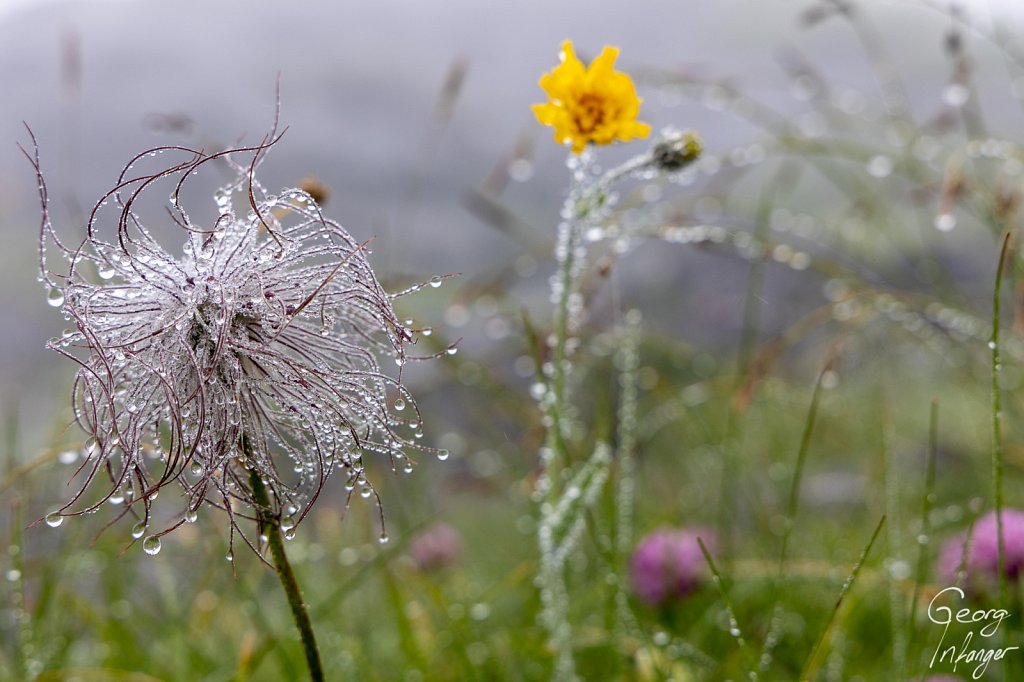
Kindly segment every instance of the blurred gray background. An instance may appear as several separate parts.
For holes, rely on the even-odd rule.
[[[326,211],[362,240],[376,234],[375,257],[386,275],[407,281],[436,273],[459,272],[470,282],[504,265],[524,248],[467,208],[468,197],[489,176],[518,155],[524,157],[501,201],[544,239],[551,237],[565,184],[564,153],[534,121],[528,105],[543,100],[536,79],[555,65],[559,42],[571,37],[583,58],[593,57],[605,43],[621,46],[620,69],[636,72],[652,66],[710,78],[720,77],[783,108],[794,105],[779,56],[797,50],[831,79],[874,92],[871,70],[855,36],[839,20],[806,30],[799,19],[815,3],[798,0],[515,1],[439,0],[434,2],[222,1],[89,0],[0,2],[0,377],[0,408],[16,407],[26,424],[45,423],[53,402],[63,403],[72,367],[43,347],[65,325],[35,280],[38,207],[33,174],[14,144],[28,141],[21,122],[26,120],[38,136],[57,225],[68,235],[81,228],[81,214],[110,186],[131,154],[161,144],[227,145],[244,133],[254,142],[267,131],[273,118],[275,81],[281,76],[282,123],[290,129],[264,166],[260,177],[269,188],[292,186],[309,173],[331,188]],[[947,17],[923,3],[867,1],[861,5],[903,72],[917,111],[934,110],[949,71],[940,54]],[[759,139],[755,128],[694,103],[644,90],[643,120],[699,129],[711,151]],[[966,5],[966,10],[1020,27],[1024,9],[1010,0]],[[522,296],[543,301],[547,270],[541,267]],[[998,54],[981,52],[998,72]],[[656,267],[675,267],[650,254]]]

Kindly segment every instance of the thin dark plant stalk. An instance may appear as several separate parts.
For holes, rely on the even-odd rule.
[[[921,513],[920,530],[917,540],[918,546],[918,555],[914,585],[910,603],[910,609],[907,624],[907,651],[912,657],[915,643],[917,608],[921,593],[921,588],[927,577],[928,548],[931,542],[931,529],[930,516],[935,499],[936,464],[938,441],[938,426],[939,404],[937,400],[932,400],[930,409],[928,446],[924,490]]]
[[[279,516],[272,513],[268,491],[257,469],[250,469],[250,483],[254,499],[258,505],[257,515],[261,533],[266,535],[274,566],[287,597],[303,648],[312,682],[323,682],[324,676],[320,656],[307,607],[302,598],[298,583],[285,551],[283,535]],[[251,450],[248,440],[243,437],[242,450],[247,458],[251,456]]]
[[[864,562],[878,537],[886,520],[884,514],[880,519],[871,537],[842,587],[828,620],[819,637],[798,679],[803,680],[809,680],[813,671],[821,649],[831,630],[840,609],[847,595],[857,578]]]

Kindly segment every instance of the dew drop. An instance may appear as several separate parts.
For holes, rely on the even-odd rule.
[[[394,410],[401,411],[405,409],[406,405],[405,401],[401,398],[397,398],[394,402]]]
[[[155,536],[149,536],[144,539],[142,545],[145,553],[151,555],[155,555],[159,553],[161,549],[161,539]]]
[[[942,97],[943,101],[948,105],[952,107],[960,107],[967,103],[970,97],[970,90],[964,85],[960,83],[952,83],[943,90]]]
[[[104,280],[108,280],[112,278],[115,273],[115,268],[105,264],[98,267],[97,273],[100,278]]]
[[[956,216],[951,213],[941,213],[935,217],[933,224],[936,229],[943,232],[950,232],[956,227],[957,221]]]
[[[137,539],[141,537],[145,533],[147,526],[146,521],[140,521],[133,526],[131,530],[131,534],[133,538]]]
[[[453,355],[457,354],[458,350],[459,349],[455,346],[451,346],[453,347],[449,347],[446,351],[448,355]]]
[[[867,167],[868,173],[874,177],[879,178],[884,178],[890,175],[893,170],[893,161],[888,157],[880,155],[876,155],[868,162]]]
[[[197,510],[193,509],[188,509],[185,514],[184,519],[187,523],[194,523],[197,519],[198,515]]]
[[[290,540],[294,538],[296,534],[295,528],[290,528],[283,533],[285,539]]]
[[[78,453],[72,450],[66,450],[68,451],[61,452],[58,457],[58,461],[62,464],[70,464],[75,462],[78,457]]]
[[[389,541],[389,537],[386,533],[382,532],[379,537],[378,540],[380,544],[387,544]]]
[[[190,473],[195,476],[200,476],[203,474],[204,470],[203,466],[198,462],[192,462],[190,465]]]
[[[451,453],[446,449],[442,449],[437,452],[437,460],[444,461],[448,459]]]
[[[47,303],[52,307],[59,307],[63,305],[65,299],[63,292],[53,287],[49,292],[47,298]]]
[[[442,278],[434,276],[436,277],[431,278],[430,282],[429,282],[431,287],[436,288],[440,287],[442,283]]]
[[[58,527],[62,524],[64,519],[62,515],[58,512],[52,512],[45,517],[45,521],[47,525],[54,528]]]
[[[363,487],[360,491],[360,496],[365,499],[370,497],[373,492],[372,488],[368,487]]]

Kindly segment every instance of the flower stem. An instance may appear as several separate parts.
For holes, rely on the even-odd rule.
[[[258,520],[261,530],[267,537],[274,565],[285,592],[300,636],[312,682],[323,682],[324,676],[320,657],[307,607],[302,598],[299,586],[286,554],[280,523],[280,515],[272,513],[268,492],[256,468],[250,469],[250,482],[254,497],[258,505],[257,512]],[[248,439],[243,438],[243,448],[247,457],[251,456]]]

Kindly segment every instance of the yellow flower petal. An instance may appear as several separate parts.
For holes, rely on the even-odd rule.
[[[539,123],[555,127],[554,135],[558,144],[571,143],[573,153],[580,154],[587,144],[609,144],[617,140],[628,140],[649,135],[650,125],[637,121],[640,102],[630,75],[613,70],[620,49],[606,45],[599,56],[586,68],[577,57],[571,41],[567,40],[562,44],[561,63],[550,72],[540,77],[539,84],[548,96],[548,102],[533,105],[532,109]]]

